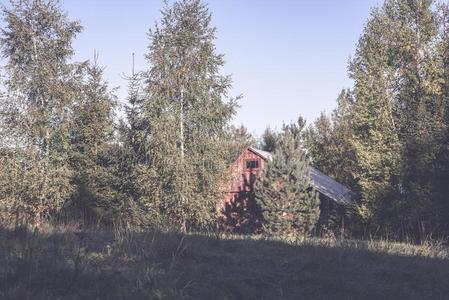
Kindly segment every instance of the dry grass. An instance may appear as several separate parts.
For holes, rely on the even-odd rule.
[[[253,237],[225,235],[186,235],[156,232],[135,233],[117,230],[113,231],[87,230],[79,231],[72,227],[47,227],[39,232],[0,229],[0,299],[445,299],[449,298],[449,249],[442,243],[428,241],[422,245],[414,245],[384,241],[363,241],[313,238],[287,242]]]

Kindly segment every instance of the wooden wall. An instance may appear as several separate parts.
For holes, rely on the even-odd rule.
[[[261,176],[266,163],[263,157],[248,148],[240,155],[230,167],[228,172],[229,183],[227,196],[224,202],[218,207],[221,214],[221,223],[225,230],[237,232],[253,232],[260,228],[260,217],[254,197],[254,186],[257,179]],[[259,165],[257,169],[248,169],[246,166],[246,161],[257,160]]]

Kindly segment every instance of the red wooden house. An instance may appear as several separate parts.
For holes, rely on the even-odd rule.
[[[271,158],[271,153],[251,147],[249,147],[240,155],[230,167],[228,175],[230,180],[229,189],[226,199],[218,208],[221,213],[220,223],[223,229],[244,233],[257,232],[261,227],[261,215],[256,203],[254,195],[255,182],[261,176],[266,164]],[[349,189],[312,167],[310,167],[310,174],[311,186],[320,193],[320,198],[322,201],[322,213],[328,211],[328,206],[336,205],[342,207],[354,204],[352,193]]]
[[[245,150],[236,160],[230,167],[230,172],[232,177],[232,181],[231,188],[228,195],[228,201],[236,197],[235,196],[243,191],[250,192],[252,187],[248,183],[254,182],[253,181],[260,176],[264,168],[266,161],[270,157],[270,153],[250,147]]]
[[[225,230],[230,230],[238,232],[254,232],[261,228],[261,222],[260,213],[257,207],[254,196],[254,189],[256,180],[261,176],[267,160],[271,157],[270,153],[250,147],[249,147],[236,159],[229,169],[230,188],[225,201],[219,208],[221,212],[221,224]]]

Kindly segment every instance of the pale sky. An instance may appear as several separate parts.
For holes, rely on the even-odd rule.
[[[382,0],[208,0],[207,2],[213,15],[212,23],[218,30],[216,43],[217,52],[225,55],[226,64],[221,73],[233,75],[234,86],[231,95],[243,95],[238,112],[233,121],[237,125],[244,124],[252,133],[261,134],[267,125],[277,129],[285,122],[296,120],[299,115],[304,116],[310,124],[322,111],[330,112],[335,106],[335,100],[342,88],[352,87],[352,83],[347,75],[347,64],[350,57],[354,52],[357,41],[369,16],[371,8],[379,4]],[[78,60],[91,58],[95,48],[100,54],[100,63],[106,67],[105,75],[111,86],[120,87],[117,93],[122,100],[126,97],[126,81],[122,79],[121,73],[131,74],[132,52],[136,54],[136,68],[141,71],[148,68],[143,56],[149,43],[146,33],[160,17],[161,0],[65,0],[62,7],[67,10],[72,19],[79,19],[85,28],[83,33],[79,35],[74,44]]]

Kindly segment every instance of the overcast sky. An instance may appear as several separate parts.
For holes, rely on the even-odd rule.
[[[213,16],[212,22],[218,29],[216,44],[218,52],[225,54],[226,66],[222,69],[222,74],[232,74],[234,83],[233,95],[243,94],[241,106],[233,122],[237,125],[244,124],[252,133],[261,134],[265,127],[279,128],[283,122],[288,122],[302,115],[310,122],[318,116],[321,111],[330,112],[335,106],[335,99],[342,88],[351,87],[352,83],[347,75],[347,64],[350,57],[354,52],[356,43],[370,14],[371,8],[379,4],[380,0],[212,0],[208,1]],[[63,5],[72,19],[79,19],[85,28],[74,44],[77,52],[76,59],[87,59],[92,57],[95,48],[100,54],[100,63],[106,67],[105,75],[111,86],[120,87],[117,94],[122,99],[126,97],[126,84],[121,75],[131,73],[132,52],[136,53],[136,68],[142,70],[148,68],[143,56],[149,43],[147,36],[148,31],[160,17],[161,0],[66,0]]]

